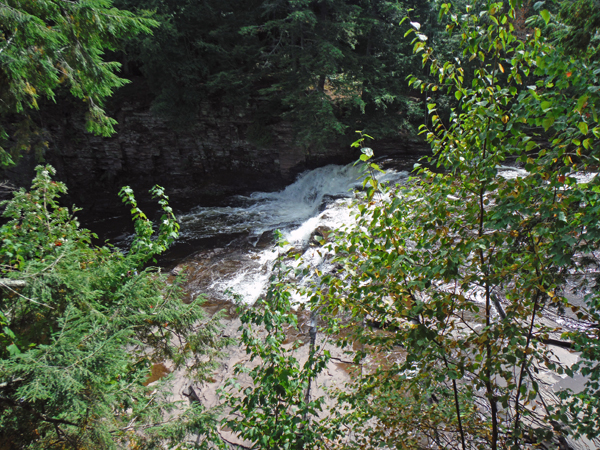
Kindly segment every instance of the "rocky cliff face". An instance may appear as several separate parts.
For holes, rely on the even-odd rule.
[[[151,112],[147,94],[135,95],[130,94],[117,97],[108,111],[118,122],[116,135],[109,138],[94,136],[84,131],[83,120],[77,109],[54,106],[44,112],[44,126],[50,138],[49,150],[44,159],[58,169],[58,177],[69,186],[71,200],[80,206],[100,212],[109,211],[118,206],[117,191],[124,185],[131,185],[144,204],[146,191],[156,183],[165,187],[174,205],[181,209],[201,203],[212,203],[227,195],[252,191],[276,189],[291,181],[301,170],[332,162],[346,163],[356,159],[357,155],[347,144],[331,144],[322,150],[302,149],[292,144],[293,137],[292,126],[282,121],[269,127],[268,136],[259,135],[265,130],[252,114],[256,108],[229,108],[207,103],[203,105],[200,117],[192,126],[183,131],[174,129],[162,118]],[[31,179],[35,163],[33,155],[25,155],[18,167],[6,171],[1,176],[18,185],[27,185]],[[378,143],[378,153],[415,153],[414,144],[400,140],[398,142]]]

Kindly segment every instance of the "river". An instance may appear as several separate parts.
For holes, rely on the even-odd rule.
[[[184,214],[177,216],[182,228],[178,246],[189,249],[198,243],[203,243],[199,249],[182,260],[189,278],[188,283],[193,295],[204,294],[215,300],[224,300],[233,293],[242,297],[245,302],[254,303],[265,289],[273,262],[281,251],[289,251],[291,247],[305,259],[317,264],[326,262],[316,260],[316,255],[310,241],[316,231],[321,233],[353,222],[356,212],[353,206],[357,190],[361,187],[362,168],[357,165],[340,166],[330,165],[300,174],[296,181],[279,192],[257,192],[247,196],[230,197],[225,205],[214,207],[199,206]],[[388,167],[386,172],[378,175],[379,181],[393,184],[400,183],[408,177],[408,171]],[[286,244],[281,248],[274,241],[274,230],[279,230]],[[176,246],[173,253],[180,253]],[[173,259],[170,254],[165,260]]]
[[[327,273],[329,260],[314,240],[316,235],[325,236],[330,230],[353,223],[357,211],[354,205],[360,195],[362,171],[358,165],[328,165],[299,175],[295,182],[278,192],[257,192],[244,196],[240,195],[228,198],[221,205],[208,207],[200,205],[178,215],[181,231],[177,244],[159,262],[164,270],[184,274],[187,280],[185,286],[189,300],[201,294],[208,299],[205,304],[209,313],[225,308],[232,311],[232,296],[237,296],[250,305],[265,291],[275,259],[283,252],[301,255],[303,261]],[[550,399],[554,390],[566,388],[580,390],[587,379],[579,375],[572,379],[543,369],[537,376],[547,387],[543,395]],[[378,163],[387,170],[378,176],[378,180],[392,185],[402,183],[409,177],[407,163],[384,159]],[[214,389],[233,374],[224,369],[216,377],[217,382],[195,387],[208,405],[215,404]],[[562,362],[571,365],[579,358],[575,353],[557,347],[552,350]],[[573,328],[577,325],[569,315],[559,317],[549,313],[543,320]],[[327,369],[332,382],[343,382],[347,376],[344,368],[332,366]],[[223,367],[231,368],[244,357],[239,349],[232,349]],[[502,174],[507,178],[527,175],[518,169],[505,167]],[[228,320],[224,333],[233,335],[240,323]],[[124,246],[132,239],[132,234],[120,232],[117,243]],[[279,230],[285,244],[279,247],[273,238],[275,230]],[[582,440],[574,448],[596,448],[593,443]],[[181,390],[188,382],[182,378],[177,381]],[[582,300],[574,297],[569,300],[576,304]]]

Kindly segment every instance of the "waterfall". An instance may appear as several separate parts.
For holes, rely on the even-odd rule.
[[[246,196],[237,196],[230,199],[227,206],[213,207],[197,207],[179,217],[182,239],[199,239],[243,233],[247,236],[242,244],[230,245],[192,257],[188,263],[196,267],[199,278],[197,293],[206,293],[212,297],[221,298],[226,290],[238,293],[247,303],[253,303],[265,290],[273,262],[282,250],[273,243],[256,246],[263,235],[269,235],[276,229],[280,230],[288,244],[287,249],[293,247],[314,264],[320,264],[323,258],[308,245],[309,238],[317,228],[333,229],[352,222],[356,213],[353,207],[356,189],[361,188],[365,170],[357,165],[328,165],[299,175],[295,182],[279,192],[269,193],[259,192]],[[390,170],[376,175],[380,182],[399,183],[408,176],[407,172]]]

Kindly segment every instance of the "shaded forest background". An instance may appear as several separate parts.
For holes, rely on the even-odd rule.
[[[427,150],[416,129],[425,117],[424,96],[407,85],[407,75],[421,71],[420,59],[412,55],[412,47],[400,22],[410,9],[412,19],[422,22],[432,41],[449,50],[453,44],[445,35],[443,23],[437,23],[436,4],[377,1],[355,2],[218,2],[118,1],[115,6],[158,21],[151,35],[141,35],[122,42],[116,50],[106,54],[106,59],[121,62],[119,75],[132,81],[106,100],[108,115],[116,119],[118,134],[111,139],[99,139],[83,133],[87,104],[69,98],[65,88],[57,88],[57,104],[39,98],[40,110],[9,119],[10,136],[4,146],[15,154],[25,149],[40,157],[50,148],[46,156],[57,168],[60,177],[71,185],[75,201],[95,201],[97,207],[107,207],[94,194],[114,196],[124,182],[147,190],[153,181],[164,183],[174,199],[220,197],[230,192],[279,188],[301,170],[332,162],[346,163],[358,158],[349,146],[359,128],[377,137],[381,154],[420,154]],[[32,157],[18,172],[7,176],[23,186],[31,178],[35,161]],[[227,180],[234,181],[228,191]]]

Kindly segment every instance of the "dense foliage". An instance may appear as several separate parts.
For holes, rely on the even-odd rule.
[[[155,448],[174,443],[184,444],[190,436],[212,438],[214,418],[199,405],[175,404],[169,390],[173,375],[150,379],[151,369],[158,363],[168,372],[177,372],[202,381],[225,341],[218,337],[218,315],[207,319],[201,307],[201,296],[188,304],[184,303],[179,279],[170,281],[149,263],[177,238],[179,227],[162,189],[156,186],[152,191],[164,213],[156,228],[138,208],[131,188],[123,188],[120,195],[131,209],[136,235],[126,253],[108,245],[99,247],[92,244],[93,234],[80,227],[75,216],[59,202],[67,187],[53,180],[53,167],[38,167],[30,190],[16,190],[11,201],[2,202],[3,216],[0,238],[0,447],[7,449]],[[39,107],[42,99],[53,101],[66,91],[87,105],[87,130],[104,136],[113,133],[114,120],[107,117],[103,109],[104,99],[127,81],[116,76],[120,63],[104,61],[102,52],[119,48],[122,40],[150,30],[157,23],[114,8],[109,0],[64,1],[60,0],[28,0],[0,2],[0,140],[0,165],[9,165],[21,149],[44,149],[45,133],[30,113]]]
[[[311,328],[307,361],[299,362],[285,332],[297,327],[287,269],[279,259],[269,292],[254,308],[241,308],[242,338],[253,365],[236,371],[251,382],[244,389],[233,380],[226,391],[224,425],[257,448],[365,447],[495,449],[566,445],[573,440],[600,438],[600,296],[597,291],[600,235],[599,123],[600,77],[597,1],[566,2],[554,11],[540,3],[524,8],[517,1],[474,5],[440,4],[440,21],[450,34],[444,39],[428,18],[432,3],[409,4],[392,1],[217,1],[121,0],[122,7],[151,10],[161,25],[156,37],[129,41],[129,57],[138,61],[157,97],[156,105],[178,120],[194,118],[206,100],[241,105],[256,101],[258,114],[253,129],[257,142],[267,142],[273,112],[296,124],[297,143],[309,146],[360,125],[383,136],[406,130],[413,92],[428,98],[428,117],[423,132],[435,153],[405,187],[387,188],[368,176],[357,225],[331,236],[324,250],[336,259],[331,273],[312,272],[317,281],[310,289]],[[120,193],[134,216],[136,236],[128,252],[91,245],[91,236],[57,200],[66,187],[52,180],[53,168],[40,166],[30,191],[19,190],[5,206],[6,224],[0,228],[0,440],[13,448],[156,448],[171,444],[220,446],[215,417],[196,404],[186,408],[169,403],[168,377],[147,386],[150,367],[158,361],[202,379],[223,343],[217,338],[217,319],[205,319],[198,299],[184,305],[177,280],[170,284],[148,263],[177,237],[178,226],[161,188],[153,190],[164,212],[157,231],[138,208],[129,187]],[[115,74],[118,65],[101,61],[101,50],[116,48],[117,39],[146,30],[155,23],[111,8],[110,2],[49,0],[0,3],[0,70],[3,120],[37,106],[38,95],[52,99],[62,83],[90,105],[90,130],[102,133],[113,131],[100,103],[121,81]],[[356,373],[334,409],[325,409],[325,399],[310,392],[330,357],[316,339],[318,319],[326,322],[326,331],[347,349],[352,344]],[[542,381],[547,373],[587,377],[581,392],[551,392]],[[428,74],[417,69],[403,36],[408,26],[414,53],[421,57]],[[570,366],[559,359],[561,349],[577,350],[580,361]],[[363,147],[362,161],[374,172],[373,150]],[[503,175],[502,164],[517,163],[522,169],[510,177]],[[409,87],[402,86],[407,73],[413,73]]]
[[[213,102],[219,106],[234,105],[254,108],[255,123],[249,128],[249,137],[258,143],[269,143],[272,125],[283,119],[295,125],[296,143],[306,146],[324,144],[357,127],[368,128],[379,136],[396,136],[409,130],[423,112],[404,79],[419,67],[399,24],[409,8],[415,9],[412,14],[434,27],[435,21],[426,21],[432,10],[432,4],[425,2],[377,0],[339,1],[221,1],[121,0],[118,5],[135,10],[151,9],[161,24],[155,35],[130,43],[127,57],[137,62],[157,97],[153,106],[177,121],[188,124],[199,114],[203,103]]]
[[[189,433],[202,431],[203,423],[212,420],[196,406],[188,413],[184,405],[175,405],[169,397],[169,377],[147,385],[152,364],[165,363],[171,371],[186,369],[192,378],[203,378],[221,344],[218,338],[218,318],[206,319],[199,298],[188,304],[182,303],[179,283],[166,284],[165,276],[144,264],[168,246],[178,236],[178,226],[161,188],[154,191],[164,211],[158,233],[154,236],[152,225],[135,204],[131,191],[126,187],[122,192],[123,199],[131,206],[136,225],[136,236],[127,255],[111,247],[96,247],[90,244],[91,232],[81,228],[68,209],[59,205],[58,196],[66,191],[64,185],[51,179],[52,167],[40,167],[30,191],[20,190],[6,206],[4,215],[9,221],[0,228],[0,271],[0,428],[0,441],[8,448],[132,448],[155,448],[163,442],[184,440]],[[167,417],[180,417],[181,421],[173,424],[165,423]]]
[[[548,31],[553,18],[546,9],[528,21],[525,28],[516,29],[519,10],[512,4],[490,2],[478,9],[443,3],[440,14],[449,17],[448,31],[459,36],[461,52],[449,60],[439,58],[416,21],[411,22],[414,48],[434,77],[434,83],[412,76],[410,83],[426,92],[445,92],[461,102],[446,121],[439,116],[435,102],[428,103],[429,122],[423,130],[435,153],[429,162],[436,170],[424,168],[406,187],[388,190],[368,178],[368,205],[362,205],[358,226],[345,230],[329,247],[343,269],[324,276],[315,288],[311,308],[323,310],[332,330],[347,328],[352,335],[341,342],[361,342],[364,350],[356,353],[356,361],[366,363],[351,395],[343,397],[348,405],[347,421],[354,420],[364,439],[355,445],[388,445],[403,448],[517,448],[546,441],[565,446],[569,439],[598,438],[599,315],[597,284],[597,253],[600,240],[600,179],[588,173],[597,171],[600,130],[598,119],[600,67],[591,53],[571,54]],[[582,392],[551,392],[541,380],[551,371],[572,378],[578,371],[588,377]],[[558,353],[561,346],[580,351],[581,361],[573,366],[562,363]],[[502,176],[501,166],[507,162],[516,162],[524,168],[513,177]],[[368,162],[373,152],[366,148],[362,159]],[[560,22],[551,24],[562,31],[566,25]],[[564,328],[565,320],[578,326]]]
[[[15,156],[21,150],[34,148],[39,150],[46,146],[44,137],[30,116],[30,110],[37,109],[40,98],[55,99],[57,94],[63,87],[87,105],[87,127],[89,131],[106,136],[114,133],[113,126],[116,122],[105,114],[103,107],[104,101],[114,90],[126,82],[116,74],[121,64],[103,60],[103,52],[117,49],[124,38],[132,37],[141,32],[150,33],[150,27],[157,25],[154,21],[138,17],[129,12],[114,8],[110,0],[65,1],[61,0],[8,0],[0,3],[0,117],[0,164],[13,162],[8,150]],[[7,133],[7,124],[11,132]]]
[[[239,436],[252,444],[252,448],[259,449],[287,448],[292,449],[319,448],[325,439],[332,441],[341,435],[340,427],[332,427],[328,421],[318,419],[329,413],[323,396],[314,394],[317,376],[327,367],[331,355],[321,346],[316,343],[316,323],[310,326],[308,342],[289,338],[295,333],[301,334],[298,317],[292,306],[291,293],[288,277],[293,271],[291,267],[286,266],[283,251],[275,264],[266,296],[250,307],[242,303],[239,308],[241,323],[241,342],[250,358],[236,366],[234,373],[241,378],[245,376],[243,388],[237,379],[232,379],[221,393],[230,409],[223,423]],[[308,352],[304,361],[299,359],[298,349],[307,344]],[[283,240],[279,239],[280,245],[284,245]]]

